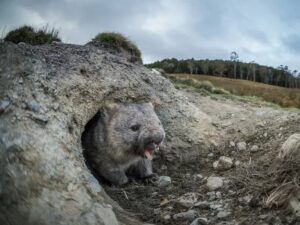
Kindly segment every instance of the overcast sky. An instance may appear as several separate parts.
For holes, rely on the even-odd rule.
[[[123,33],[136,43],[142,52],[144,62],[148,63],[159,59],[175,57],[179,59],[184,58],[207,59],[229,59],[230,52],[236,51],[242,61],[248,62],[253,60],[260,64],[276,67],[281,64],[288,65],[290,69],[300,71],[300,1],[295,0],[155,0],[27,0],[0,0],[0,35],[21,25],[27,24],[38,28],[47,25],[58,29],[63,42],[80,44],[84,44],[94,37],[99,32],[113,31]]]

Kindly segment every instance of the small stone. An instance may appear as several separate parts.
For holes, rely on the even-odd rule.
[[[27,104],[26,104],[28,109],[35,112],[39,112],[41,107],[39,103],[37,101],[33,100],[29,101],[31,102],[27,102]]]
[[[231,213],[232,212],[224,211],[220,211],[219,213],[218,211],[217,217],[220,219],[228,217]]]
[[[247,145],[246,142],[239,142],[238,144],[237,142],[237,147],[239,151],[245,151],[247,149]]]
[[[264,220],[268,218],[268,215],[266,214],[261,214],[263,215],[259,215],[258,218],[262,220]]]
[[[230,141],[229,147],[230,146],[231,147],[235,147],[235,142],[234,141]]]
[[[237,167],[241,164],[241,162],[237,160],[237,161],[234,162],[234,166]]]
[[[171,217],[168,213],[167,215],[163,216],[163,220],[165,220],[166,221],[171,219]]]
[[[188,210],[187,212],[183,212],[176,214],[173,215],[173,219],[178,220],[185,220],[192,221],[196,218],[197,214],[195,210]]]
[[[268,136],[268,133],[266,131],[263,136],[266,137]]]
[[[176,204],[186,208],[190,208],[194,206],[194,205],[197,201],[198,199],[197,194],[193,192],[188,192],[190,193],[187,193],[183,195],[176,200]]]
[[[217,162],[216,160],[213,164],[213,168],[217,170],[222,171],[227,170],[231,168],[233,164],[233,159],[230,158],[225,156],[221,156]]]
[[[209,158],[215,157],[214,156],[214,154],[212,153],[210,153],[206,156]]]
[[[212,201],[216,199],[216,194],[213,190],[212,192],[209,192],[205,193],[209,196],[209,200]]]
[[[153,211],[155,215],[159,215],[160,213],[160,208],[155,208]]]
[[[31,114],[32,118],[36,120],[41,122],[46,123],[50,120],[49,119],[46,115],[38,115],[32,114],[32,116]]]
[[[223,205],[219,204],[212,203],[211,205],[210,203],[210,209],[213,210],[221,211],[223,209]]]
[[[189,225],[207,225],[208,223],[208,222],[207,218],[201,217],[196,219]]]
[[[256,145],[253,145],[250,150],[252,152],[257,152],[259,149],[260,148]]]
[[[216,177],[212,176],[207,179],[207,184],[206,184],[209,190],[212,191],[216,190],[222,187],[223,185],[223,178],[219,177]]]
[[[250,204],[250,203],[253,198],[253,196],[251,195],[245,195],[247,196],[240,197],[238,198],[239,202],[244,203],[246,205]]]
[[[161,187],[165,187],[170,185],[171,183],[171,178],[168,176],[160,176],[158,180],[158,186]]]
[[[210,209],[210,205],[209,202],[205,201],[201,201],[194,204],[195,209],[196,208],[203,209]]]
[[[197,174],[195,175],[194,176],[194,180],[198,181],[203,180],[203,176],[201,174]]]
[[[58,110],[60,105],[58,103],[54,103],[52,107],[56,112]]]
[[[11,103],[9,99],[8,98],[4,98],[4,99],[0,101],[0,113],[4,112],[9,106]]]
[[[211,143],[214,147],[218,147],[219,146],[217,142],[214,140],[209,141],[211,142]]]
[[[218,191],[215,193],[216,197],[217,198],[221,198],[222,196],[220,191]]]

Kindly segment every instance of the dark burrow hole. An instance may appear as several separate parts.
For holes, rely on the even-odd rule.
[[[87,138],[88,132],[89,131],[95,128],[96,125],[101,115],[99,110],[88,122],[85,127],[83,134],[82,132],[81,140],[83,152],[84,160],[85,158],[85,163],[87,167],[95,178],[96,178],[101,185],[109,185],[109,182],[97,173],[97,172],[92,166],[88,156],[88,149],[87,151],[88,142]]]

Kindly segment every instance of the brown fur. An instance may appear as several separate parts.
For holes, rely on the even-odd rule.
[[[112,103],[104,106],[100,111],[98,115],[89,122],[83,135],[82,141],[87,161],[96,173],[107,180],[111,183],[117,185],[127,184],[128,180],[126,173],[130,173],[136,177],[143,178],[152,175],[152,164],[150,160],[145,157],[145,149],[151,149],[151,152],[163,141],[165,134],[162,126],[157,116],[151,103],[135,104]]]

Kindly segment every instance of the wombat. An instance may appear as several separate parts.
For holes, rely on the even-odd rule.
[[[145,178],[152,175],[152,160],[154,152],[159,150],[160,145],[165,137],[165,133],[161,123],[154,111],[152,103],[133,104],[133,103],[111,103],[105,105],[92,120],[88,123],[82,137],[82,142],[87,162],[93,171],[110,182],[111,184],[119,186],[127,183],[128,179],[127,175],[133,176],[137,178]]]

